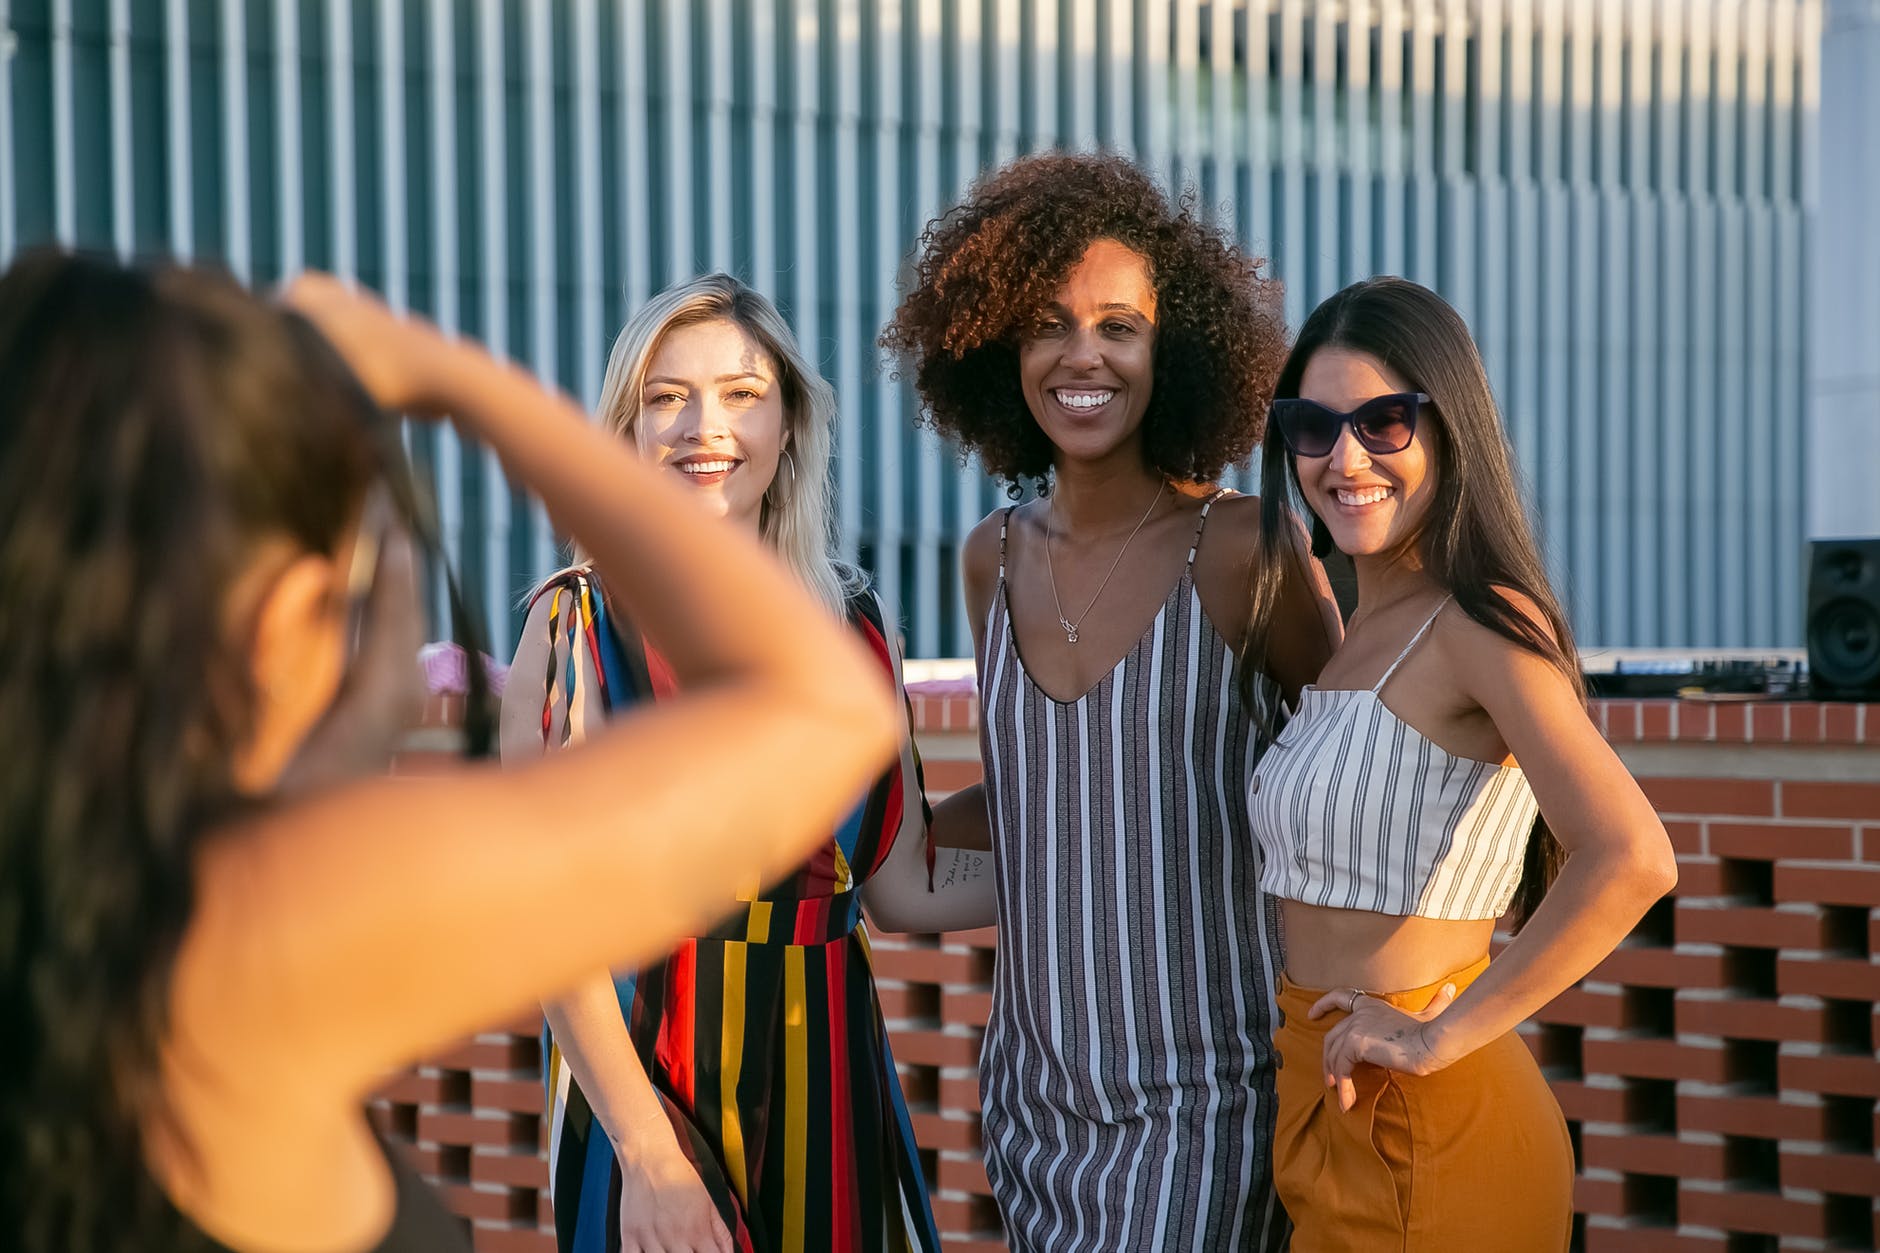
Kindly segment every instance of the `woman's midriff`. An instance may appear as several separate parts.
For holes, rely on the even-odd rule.
[[[1422,987],[1474,962],[1488,951],[1495,920],[1448,921],[1315,906],[1293,901],[1281,901],[1286,974],[1295,984],[1319,988],[1350,987],[1379,991]]]

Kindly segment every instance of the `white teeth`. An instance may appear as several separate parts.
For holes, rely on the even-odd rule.
[[[1393,494],[1393,488],[1378,486],[1355,491],[1343,489],[1335,489],[1335,496],[1340,503],[1347,506],[1361,506],[1380,502]]]
[[[698,475],[727,472],[734,468],[737,463],[731,460],[722,460],[718,461],[697,461],[678,464],[678,468],[684,473]]]
[[[1072,391],[1059,389],[1053,392],[1060,404],[1067,408],[1083,410],[1093,409],[1107,403],[1115,394],[1113,390],[1093,391]]]

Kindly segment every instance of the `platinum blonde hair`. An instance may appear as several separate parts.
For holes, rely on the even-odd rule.
[[[843,615],[846,597],[867,586],[865,574],[839,557],[830,469],[837,407],[834,389],[803,354],[786,322],[768,299],[730,275],[715,273],[675,285],[651,298],[624,326],[615,341],[606,367],[597,416],[612,433],[635,440],[645,373],[666,334],[683,327],[722,321],[736,325],[768,355],[777,368],[784,401],[787,461],[765,490],[760,517],[760,537],[835,614]]]

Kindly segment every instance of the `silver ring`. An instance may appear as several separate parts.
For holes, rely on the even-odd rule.
[[[1366,995],[1362,990],[1354,988],[1347,1007],[1347,1014],[1355,1012],[1355,1007],[1358,999]]]

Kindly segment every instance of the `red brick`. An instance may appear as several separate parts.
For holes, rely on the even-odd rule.
[[[473,1182],[542,1190],[548,1187],[548,1164],[545,1154],[520,1150],[497,1151],[478,1149],[471,1153],[470,1178]]]
[[[419,1105],[438,1105],[444,1102],[444,1079],[436,1073],[420,1073],[414,1070],[398,1075],[382,1087],[378,1094],[379,1098],[391,1102]]]
[[[1823,738],[1824,722],[1823,707],[1820,703],[1794,702],[1788,705],[1789,726],[1788,731],[1788,743],[1802,745],[1819,744]]]
[[[513,1039],[506,1040],[484,1036],[460,1045],[435,1057],[432,1064],[441,1069],[469,1071],[509,1071],[534,1069],[538,1051],[531,1042]]]
[[[1569,1121],[1618,1124],[1628,1121],[1630,1105],[1625,1088],[1571,1080],[1552,1080],[1549,1085],[1565,1116]]]
[[[951,986],[983,984],[990,982],[991,966],[988,954],[966,951],[951,951],[940,948],[891,948],[885,945],[875,949],[873,964],[878,976],[907,982]]]
[[[1623,1181],[1617,1177],[1590,1176],[1581,1173],[1574,1181],[1574,1209],[1582,1213],[1594,1214],[1623,1215],[1627,1212]]]
[[[1726,1054],[1721,1047],[1667,1040],[1624,1039],[1602,1040],[1588,1037],[1582,1044],[1583,1064],[1586,1072],[1659,1079],[1690,1079],[1719,1084],[1735,1077],[1729,1073]]]
[[[928,1030],[913,1030],[897,1033],[892,1042],[897,1060],[910,1064],[940,1066],[975,1066],[978,1061],[980,1044],[976,1037],[954,1035]]]
[[[980,1027],[984,1027],[989,1019],[992,1001],[991,990],[957,990],[949,988],[942,991],[942,1018],[946,1023]]]
[[[1720,1232],[1704,1232],[1690,1233],[1670,1230],[1662,1226],[1608,1219],[1589,1218],[1584,1248],[1585,1253],[1723,1253],[1727,1248],[1725,1233]]]
[[[1826,1108],[1818,1098],[1808,1097],[1785,1099],[1775,1096],[1749,1096],[1727,1092],[1706,1093],[1700,1088],[1682,1087],[1677,1094],[1677,1124],[1681,1130],[1756,1138],[1806,1141],[1820,1139],[1827,1134]]]
[[[947,760],[928,760],[922,762],[923,777],[926,788],[934,799],[964,789],[982,781],[984,775],[979,761]]]
[[[1713,740],[1716,734],[1715,711],[1711,704],[1702,702],[1680,701],[1676,707],[1676,738],[1680,740]]]
[[[1623,946],[1609,955],[1587,978],[1592,980],[1666,988],[1723,986],[1726,979],[1726,964],[1723,952]]]
[[[1703,823],[1695,821],[1670,820],[1663,823],[1675,853],[1681,855],[1700,855],[1706,852]]]
[[[504,1112],[541,1115],[544,1111],[545,1095],[542,1083],[532,1079],[501,1079],[473,1076],[471,1085],[473,1105],[482,1110],[500,1110]]]
[[[1759,743],[1781,743],[1787,741],[1787,707],[1781,704],[1759,704],[1752,707],[1751,712],[1750,730],[1752,739]]]
[[[1679,1035],[1713,1035],[1735,1039],[1822,1042],[1826,1034],[1826,1012],[1812,997],[1808,1006],[1787,1005],[1772,1001],[1735,997],[1724,994],[1713,998],[1679,997],[1675,1006],[1676,1029]]]
[[[1775,815],[1775,783],[1764,780],[1664,778],[1643,778],[1638,781],[1651,803],[1661,814],[1679,815],[1735,814],[1766,817]]]
[[[472,1113],[450,1113],[420,1110],[418,1117],[418,1141],[431,1144],[506,1147],[510,1142],[510,1120],[505,1116],[482,1116]]]
[[[1748,709],[1740,701],[1715,704],[1715,736],[1718,741],[1729,742],[1747,741],[1749,737]]]
[[[1854,782],[1814,782],[1786,781],[1781,784],[1781,812],[1785,817],[1826,818],[1843,818],[1855,820],[1880,821],[1880,783]]]
[[[1777,901],[1866,906],[1880,909],[1880,865],[1837,865],[1780,862],[1774,866],[1773,893]]]
[[[946,1190],[972,1193],[982,1195],[990,1195],[991,1190],[985,1174],[983,1160],[976,1157],[964,1157],[947,1154],[940,1157],[936,1174],[938,1187]]]
[[[1819,948],[1825,940],[1825,919],[1819,907],[1807,909],[1788,906],[1781,908],[1680,902],[1675,915],[1675,930],[1678,943],[1706,943],[1758,948]]]
[[[510,1216],[510,1201],[506,1190],[489,1190],[466,1184],[446,1184],[439,1186],[438,1191],[448,1208],[460,1216],[476,1220],[507,1221]]]
[[[1784,953],[1777,958],[1777,988],[1782,995],[1811,995],[1830,999],[1880,1001],[1880,965],[1866,959],[1828,957],[1807,953]]]
[[[1638,708],[1637,738],[1641,741],[1664,741],[1674,738],[1673,719],[1673,702],[1665,700],[1640,701]]]
[[[1855,744],[1863,742],[1863,718],[1865,706],[1841,703],[1826,703],[1823,708],[1823,740],[1829,743],[1842,744]]]
[[[475,1234],[476,1253],[556,1253],[556,1241],[552,1230],[542,1231],[519,1228],[497,1228],[479,1227]]]
[[[1854,829],[1848,825],[1807,825],[1792,823],[1768,823],[1715,820],[1706,824],[1708,853],[1725,858],[1772,860],[1792,859],[1818,861],[1848,861],[1854,858]],[[1789,784],[1783,784],[1785,800]]]
[[[949,1237],[944,1245],[948,1253],[1009,1253],[1008,1246],[1002,1238],[958,1239]]]
[[[998,933],[996,925],[987,927],[943,933],[945,946],[951,949],[961,947],[984,952],[990,957],[997,949]]]
[[[1680,855],[1676,858],[1679,877],[1675,892],[1679,899],[1686,899],[1722,896],[1724,884],[1721,863],[1717,858]]]
[[[977,1073],[962,1078],[943,1074],[940,1080],[939,1099],[942,1108],[978,1114],[980,1107],[979,1084]]]
[[[1708,1144],[1679,1139],[1675,1136],[1644,1134],[1603,1135],[1588,1130],[1582,1136],[1582,1164],[1584,1169],[1602,1169],[1631,1174],[1674,1175],[1682,1179],[1705,1179],[1720,1180],[1725,1177],[1725,1155],[1722,1143]]]
[[[1831,1053],[1815,1055],[1792,1053],[1786,1047],[1777,1062],[1780,1086],[1787,1090],[1858,1096],[1880,1099],[1880,1068],[1871,1052],[1858,1054]]]
[[[1784,1146],[1780,1159],[1780,1179],[1783,1187],[1846,1195],[1880,1197],[1880,1160],[1871,1154],[1836,1153],[1823,1151],[1816,1145]]]
[[[1682,1223],[1750,1233],[1820,1239],[1825,1233],[1825,1211],[1819,1203],[1811,1200],[1792,1199],[1773,1193],[1726,1188],[1714,1191],[1698,1188],[1679,1189],[1679,1218]]]
[[[916,1142],[922,1148],[932,1150],[956,1150],[969,1153],[983,1152],[978,1121],[946,1117],[936,1111],[910,1114]]]

